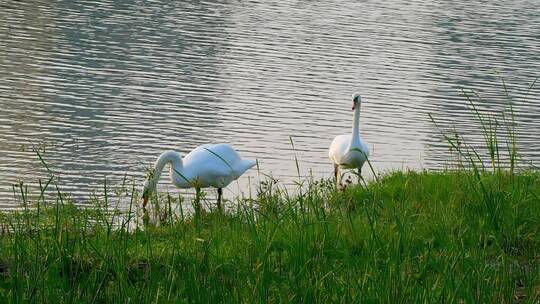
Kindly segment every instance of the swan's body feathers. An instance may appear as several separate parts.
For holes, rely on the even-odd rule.
[[[183,183],[177,186],[184,188],[190,188],[194,186],[201,188],[211,187],[220,188],[225,187],[242,175],[246,171],[255,165],[255,160],[242,160],[238,152],[233,147],[228,144],[204,144],[191,151],[182,159],[183,163],[182,174],[192,183]]]
[[[255,165],[255,160],[243,160],[235,149],[231,146],[227,144],[206,144],[198,147],[191,151],[183,159],[180,153],[173,151],[167,151],[161,154],[156,163],[153,173],[148,178],[145,183],[143,193],[154,190],[164,167],[169,164],[171,182],[176,186],[180,188],[205,188],[210,187],[221,188],[225,187],[238,178],[246,171]]]
[[[367,144],[361,140],[357,145],[351,146],[351,134],[345,135],[339,135],[335,137],[330,146],[329,152],[329,156],[333,163],[337,165],[341,168],[350,169],[357,168],[361,168],[362,166],[369,156],[369,150]]]

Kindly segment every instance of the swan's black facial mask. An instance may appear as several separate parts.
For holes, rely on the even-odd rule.
[[[353,100],[353,103],[352,110],[355,110],[356,106],[358,102],[358,96],[355,96]]]

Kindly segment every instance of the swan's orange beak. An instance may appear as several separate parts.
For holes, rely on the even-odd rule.
[[[356,106],[356,102],[353,102],[352,110],[355,110]]]
[[[145,208],[148,202],[148,197],[146,196],[142,198],[144,199],[143,202],[143,208]]]

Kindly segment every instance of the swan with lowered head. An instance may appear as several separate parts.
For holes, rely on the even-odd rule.
[[[336,183],[338,183],[339,171],[340,168],[349,169],[357,168],[360,175],[362,166],[369,156],[369,150],[367,144],[362,139],[359,132],[361,95],[357,94],[353,94],[353,105],[352,110],[354,110],[352,134],[340,135],[335,137],[330,146],[329,151],[329,156],[334,165],[334,174],[336,179]]]
[[[213,187],[218,189],[218,208],[220,208],[222,193],[222,189],[238,178],[246,171],[255,165],[256,161],[251,159],[247,160],[242,159],[237,151],[231,146],[227,144],[204,144],[191,151],[183,159],[180,153],[173,151],[167,151],[161,154],[155,163],[154,168],[145,181],[143,191],[143,208],[146,207],[149,197],[156,188],[159,179],[166,165],[170,163],[170,177],[171,181],[176,187],[183,188],[196,188],[197,198],[198,203],[201,188]]]

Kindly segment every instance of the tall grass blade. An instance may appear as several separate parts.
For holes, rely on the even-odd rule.
[[[292,136],[289,136],[290,143],[292,147],[294,155],[295,162],[297,173],[298,178],[300,179],[301,177],[300,169],[295,147],[294,144]]]
[[[218,158],[222,161],[229,167],[231,171],[235,171],[234,170],[230,164],[221,156],[216,153],[205,147],[204,149],[206,150]]]

